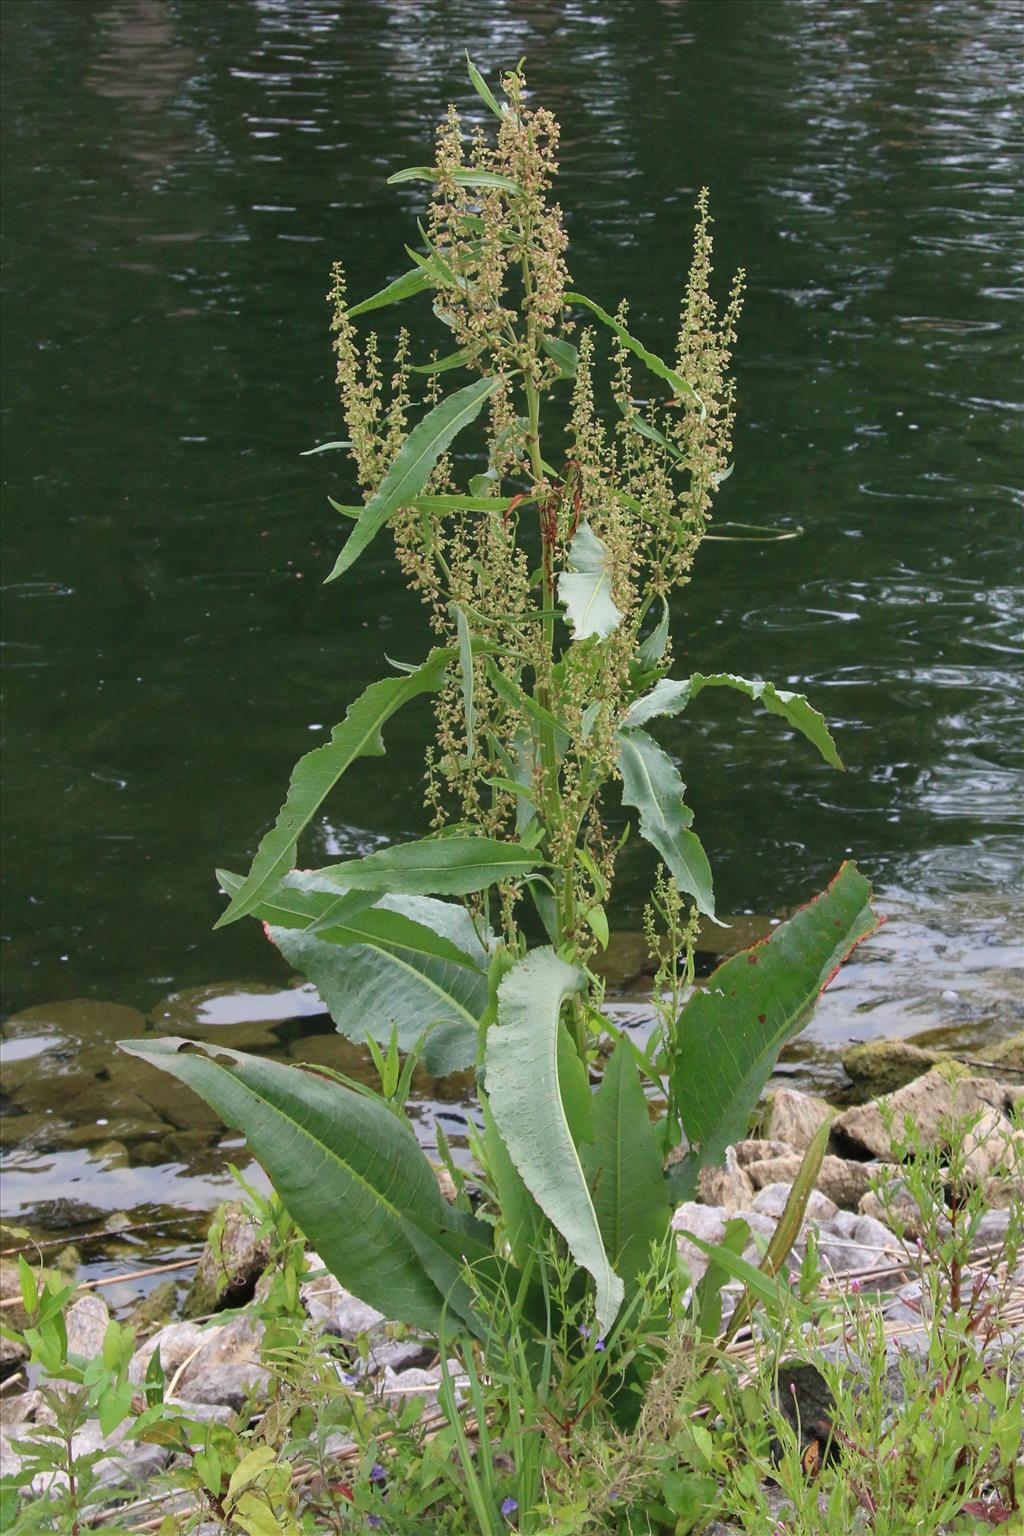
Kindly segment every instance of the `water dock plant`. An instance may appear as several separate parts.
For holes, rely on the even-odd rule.
[[[371,1046],[382,1078],[377,1094],[320,1066],[310,1070],[171,1038],[123,1045],[194,1089],[246,1136],[288,1211],[344,1286],[395,1320],[474,1343],[482,1361],[528,1360],[556,1394],[584,1373],[589,1402],[605,1403],[628,1425],[672,1327],[667,1298],[683,1298],[669,1216],[744,1129],[782,1045],[801,1028],[845,955],[876,928],[867,880],[847,862],[824,893],[688,996],[696,918],[716,921],[713,876],[677,764],[652,733],[658,720],[686,712],[707,688],[728,689],[782,720],[835,770],[842,766],[827,724],[803,695],[714,670],[674,677],[670,609],[687,583],[720,486],[729,474],[735,391],[728,371],[744,286],[738,274],[721,309],[711,296],[711,220],[703,192],[674,348],[666,361],[632,333],[626,302],[611,310],[571,287],[563,214],[552,197],[559,129],[547,110],[529,105],[521,69],[504,76],[502,102],[470,64],[492,131],[447,112],[430,163],[391,176],[432,189],[404,275],[355,304],[338,265],[330,292],[345,441],[321,446],[347,453],[364,498],[335,503],[348,530],[327,580],[342,580],[374,540],[390,537],[401,574],[424,601],[437,643],[424,659],[400,662],[353,701],[328,741],[295,764],[285,800],[246,877],[218,872],[229,902],[220,923],[255,917],[292,967],[314,982],[341,1031]],[[426,757],[427,836],[310,871],[297,868],[300,840],[345,772],[380,753],[394,713],[420,695],[433,700],[435,729]],[[592,962],[608,941],[619,836],[610,830],[605,806],[616,796],[658,860],[647,929],[663,974],[658,1027],[645,1047],[613,1027]],[[458,1197],[445,1201],[404,1109],[416,1060],[437,1075],[472,1067],[480,1105],[475,1198],[437,1133]],[[361,339],[355,321],[387,305],[428,303],[446,341],[417,363],[404,328],[388,369],[373,332]],[[753,1270],[726,1247],[718,1255],[724,1274],[742,1276],[760,1298],[789,1306],[770,1270]],[[596,1092],[589,1077],[599,1043],[614,1041]]]

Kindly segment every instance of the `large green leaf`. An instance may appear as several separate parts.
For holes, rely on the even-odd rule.
[[[521,878],[545,862],[541,856],[519,844],[483,837],[452,836],[427,838],[382,849],[357,860],[347,861],[321,869],[318,873],[322,879],[347,888],[410,895],[467,895],[507,879]]]
[[[602,323],[612,330],[621,343],[636,356],[653,374],[669,383],[678,396],[684,397],[703,407],[699,397],[687,380],[676,370],[670,367],[659,357],[648,350],[621,325],[615,318],[593,301],[578,292],[565,292],[565,304],[581,304],[591,311]]]
[[[662,616],[656,625],[639,645],[637,651],[637,658],[641,667],[646,670],[656,667],[664,656],[668,642],[670,630],[670,617],[668,601],[662,598]]]
[[[347,570],[370,543],[396,509],[410,503],[424,490],[434,466],[457,434],[477,416],[484,402],[501,385],[500,377],[480,378],[438,403],[410,433],[374,494],[364,508],[326,581],[333,581]]]
[[[662,1158],[640,1077],[627,1043],[620,1041],[615,1047],[593,1101],[593,1138],[581,1154],[606,1251],[627,1287],[650,1266],[652,1246],[663,1242],[669,1228],[672,1209],[662,1175]]]
[[[624,729],[616,732],[617,762],[623,785],[623,804],[637,808],[640,814],[639,832],[657,851],[673,876],[679,889],[693,897],[701,911],[714,919],[713,881],[707,857],[697,836],[689,830],[694,814],[683,800],[685,786],[672,760],[650,736],[638,729]]]
[[[415,365],[411,367],[410,372],[426,375],[440,374],[466,365],[478,355],[479,347],[459,348],[453,352],[424,365]]]
[[[476,1054],[478,1020],[487,1003],[486,954],[475,938],[468,913],[460,906],[422,897],[386,897],[342,931],[332,927],[321,933],[271,925],[267,932],[286,960],[315,986],[339,1031],[362,1042],[369,1033],[384,1046],[395,1030],[399,1049],[408,1053],[426,1030],[430,1031],[421,1051],[425,1068],[437,1077],[472,1066]],[[472,944],[481,963],[476,965],[460,946]]]
[[[824,892],[771,933],[767,939],[723,963],[686,1004],[674,1025],[674,1088],[691,1151],[673,1176],[673,1191],[682,1199],[694,1187],[699,1166],[721,1161],[727,1147],[745,1135],[748,1119],[772,1070],[782,1045],[806,1024],[820,995],[855,945],[875,931],[880,923],[870,906],[871,887],[852,862],[846,862]]]
[[[835,744],[823,716],[812,706],[804,695],[779,689],[770,681],[752,680],[725,673],[707,675],[696,673],[686,680],[661,679],[648,694],[633,702],[623,722],[628,727],[641,725],[658,716],[679,714],[705,687],[726,687],[743,693],[762,704],[767,711],[783,718],[810,741],[830,765],[838,769],[843,767]]]
[[[343,721],[333,729],[330,741],[303,756],[293,768],[286,799],[270,832],[262,839],[247,878],[215,926],[220,927],[247,915],[280,881],[296,860],[297,840],[339,778],[360,756],[383,755],[382,725],[407,702],[420,694],[439,691],[445,681],[445,673],[456,652],[439,647],[414,671],[371,684],[349,708]]]
[[[220,1047],[202,1047],[180,1039],[123,1042],[120,1048],[168,1072],[201,1095],[232,1126],[245,1134],[252,1152],[264,1166],[285,1207],[343,1285],[393,1319],[436,1332],[447,1304],[472,1326],[472,1309],[451,1239],[468,1255],[486,1254],[482,1229],[464,1230],[466,1221],[442,1201],[435,1177],[409,1126],[378,1101],[305,1071]]]
[[[418,497],[410,504],[414,509],[428,512],[477,511],[494,515],[504,513],[511,505],[515,498],[451,495],[432,495]]]
[[[490,1109],[514,1165],[544,1213],[563,1236],[575,1261],[593,1276],[596,1288],[596,1312],[599,1328],[607,1330],[619,1309],[625,1292],[622,1281],[614,1271],[604,1247],[600,1227],[566,1113],[559,1082],[559,1036],[561,1007],[567,997],[586,988],[584,972],[560,959],[553,949],[545,947],[533,950],[507,974],[498,991],[498,1022],[488,1030],[486,1050],[486,1086]]]
[[[347,310],[348,317],[352,318],[380,307],[385,307],[415,295],[433,286],[437,278],[429,272],[418,267],[405,273],[384,288]]]
[[[626,415],[626,426],[630,430],[657,444],[669,453],[678,468],[685,468],[685,464],[678,448],[659,429],[635,412]]]
[[[613,632],[623,617],[612,598],[607,548],[584,521],[579,527],[568,550],[569,569],[558,576],[558,596],[567,611],[575,639],[580,640],[593,636],[603,639]]]
[[[500,173],[477,170],[470,167],[461,168],[422,166],[405,168],[387,178],[388,186],[421,180],[436,183],[445,180],[464,186],[503,190],[517,193],[521,190],[514,180]]]
[[[499,120],[503,120],[504,114],[490,87],[488,86],[481,73],[466,50],[465,55],[470,80],[476,92]]]
[[[541,339],[541,348],[557,364],[562,379],[575,378],[578,367],[578,349],[572,344],[560,338],[546,336]]]

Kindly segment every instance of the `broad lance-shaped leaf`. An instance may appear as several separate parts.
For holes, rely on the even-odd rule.
[[[333,581],[347,570],[370,543],[396,509],[410,503],[423,491],[438,459],[447,449],[456,435],[477,416],[484,402],[501,385],[500,377],[490,377],[477,380],[438,403],[413,430],[397,454],[376,492],[366,505],[326,581]]]
[[[625,717],[624,724],[628,727],[644,724],[657,717],[678,714],[706,687],[726,687],[743,693],[762,704],[767,711],[781,717],[810,741],[830,765],[841,770],[843,766],[824,717],[812,706],[804,695],[780,689],[769,681],[752,680],[726,673],[708,675],[697,673],[685,680],[661,679],[648,694],[635,701]]]
[[[695,899],[699,909],[715,921],[713,883],[707,856],[696,834],[689,830],[694,815],[683,799],[685,787],[672,760],[650,736],[636,728],[616,732],[617,762],[623,783],[622,804],[638,809],[640,815],[639,832],[657,851],[673,876],[679,889]]]
[[[415,365],[410,368],[410,372],[426,375],[440,374],[464,366],[478,354],[479,348],[462,348],[424,365]]]
[[[558,597],[565,607],[572,626],[574,639],[580,640],[593,636],[603,639],[613,632],[623,617],[612,598],[607,549],[585,521],[579,527],[568,550],[568,560],[571,570],[560,574],[558,578]]]
[[[444,684],[446,669],[456,654],[452,649],[438,648],[416,670],[372,684],[350,706],[343,721],[333,728],[330,741],[304,755],[293,768],[286,799],[270,832],[262,839],[246,880],[216,924],[218,928],[249,914],[295,864],[298,838],[345,770],[361,756],[383,755],[385,750],[381,733],[384,723],[408,701],[423,693],[439,691]]]
[[[435,1332],[441,1324],[446,1304],[473,1327],[472,1303],[460,1273],[458,1249],[471,1258],[488,1253],[476,1224],[471,1227],[441,1199],[433,1172],[411,1130],[381,1102],[305,1071],[217,1046],[205,1048],[178,1038],[122,1042],[121,1049],[172,1074],[206,1100],[230,1126],[243,1132],[253,1153],[265,1168],[286,1209],[343,1285],[391,1318]]]
[[[436,183],[447,180],[463,186],[502,190],[517,193],[521,190],[517,182],[503,174],[473,169],[472,167],[442,169],[430,166],[407,167],[387,178],[387,186],[421,180]]]
[[[341,1034],[363,1043],[369,1033],[385,1047],[395,1030],[399,1049],[408,1053],[428,1030],[422,1053],[423,1064],[432,1075],[440,1076],[472,1066],[476,1053],[478,1019],[488,1004],[487,969],[489,954],[463,906],[422,897],[375,897],[370,893],[338,894],[338,886],[305,872],[294,872],[253,912],[286,961],[313,984]],[[230,892],[240,884],[239,878],[220,871],[221,884]]]
[[[668,1231],[672,1209],[662,1175],[662,1156],[637,1068],[624,1040],[616,1045],[593,1100],[593,1136],[581,1154],[607,1255],[628,1287],[650,1266],[653,1246],[663,1242]]]
[[[353,318],[366,312],[398,302],[431,288],[436,283],[436,276],[428,270],[417,267],[405,273],[384,288],[347,310],[347,318]]]
[[[681,1199],[687,1198],[701,1166],[720,1162],[728,1146],[746,1135],[747,1122],[784,1044],[806,1024],[820,995],[854,947],[880,926],[870,904],[871,886],[852,862],[846,862],[824,892],[771,933],[767,939],[723,963],[686,1004],[674,1026],[674,1088],[691,1152],[673,1175],[673,1192]]]
[[[465,56],[470,80],[475,90],[480,97],[500,121],[504,116],[502,109],[478,68],[470,57],[467,49]]]
[[[575,377],[578,369],[578,349],[572,344],[562,339],[548,336],[541,339],[541,346],[544,352],[555,362],[559,369],[561,378],[566,379]]]
[[[662,614],[657,624],[639,645],[637,651],[637,657],[641,666],[646,669],[654,668],[663,658],[668,642],[670,626],[670,617],[668,601],[662,598]],[[626,724],[639,724],[644,722],[627,719]]]
[[[474,893],[503,880],[520,878],[546,862],[540,855],[518,844],[482,837],[453,836],[428,838],[383,849],[359,859],[328,866],[317,872],[321,878],[346,888],[414,895],[464,895]]]
[[[597,1325],[605,1332],[616,1316],[624,1295],[623,1283],[608,1259],[591,1196],[573,1137],[559,1085],[559,1022],[563,1000],[586,987],[584,972],[560,959],[550,946],[533,950],[509,972],[499,987],[497,1023],[486,1034],[486,1087],[490,1109],[515,1168],[543,1211],[565,1239],[575,1261],[595,1278]]]
[[[565,292],[565,304],[582,304],[615,334],[621,343],[644,363],[650,372],[668,382],[678,395],[691,400],[705,410],[698,394],[683,376],[646,348],[635,338],[610,314],[593,301],[578,292]]]

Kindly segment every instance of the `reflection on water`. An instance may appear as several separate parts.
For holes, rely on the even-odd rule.
[[[562,200],[570,215],[575,280],[603,303],[628,293],[635,329],[655,347],[671,333],[694,193],[706,181],[713,193],[720,273],[745,265],[751,281],[740,349],[737,466],[719,502],[722,518],[806,531],[786,544],[709,544],[672,620],[680,665],[767,675],[809,692],[834,720],[848,773],[833,776],[781,728],[711,696],[661,733],[682,766],[725,909],[778,912],[808,898],[852,851],[914,936],[887,952],[895,920],[823,1006],[816,1038],[978,1021],[988,1008],[989,903],[1019,879],[1021,811],[1019,520],[1020,81],[1016,0],[938,0],[887,8],[864,0],[649,0],[631,7],[589,0],[381,0],[342,7],[317,0],[185,6],[166,0],[53,1],[4,7],[6,456],[7,854],[4,880],[5,1011],[18,1014],[53,997],[116,998],[152,1017],[165,997],[239,977],[280,989],[279,960],[253,924],[210,934],[218,908],[212,866],[245,867],[280,798],[291,762],[381,670],[383,652],[415,659],[427,642],[420,611],[380,560],[366,563],[345,593],[319,585],[339,540],[327,493],[351,500],[340,466],[297,454],[338,432],[322,300],[330,258],[345,252],[355,294],[402,269],[420,193],[383,186],[390,171],[425,158],[432,120],[463,86],[463,45],[490,71],[526,53],[535,90],[563,121]],[[342,856],[424,830],[419,774],[424,712],[395,720],[386,757],[353,776],[314,833],[311,853]],[[619,920],[635,930],[650,866],[636,839],[623,852]],[[434,345],[430,317],[406,307],[416,348]],[[102,1030],[79,1045],[102,1052]]]

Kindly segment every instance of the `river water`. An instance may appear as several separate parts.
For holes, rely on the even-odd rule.
[[[661,734],[681,763],[725,912],[777,915],[808,899],[850,853],[873,878],[891,922],[833,990],[786,1069],[828,1080],[827,1050],[854,1036],[939,1029],[971,1047],[1008,1030],[1021,1015],[1015,903],[1021,864],[1020,340],[1021,11],[1015,0],[271,0],[7,0],[2,14],[5,73],[4,177],[6,813],[3,931],[9,1211],[49,1230],[117,1210],[204,1209],[223,1187],[224,1150],[204,1114],[167,1109],[167,1083],[111,1075],[109,1042],[149,1017],[287,1049],[323,1023],[251,923],[211,933],[219,907],[212,867],[246,868],[299,752],[321,740],[357,691],[385,671],[384,651],[416,660],[428,643],[420,612],[380,557],[324,589],[339,533],[325,495],[354,499],[343,467],[299,452],[339,433],[323,295],[332,258],[343,255],[357,296],[405,269],[420,193],[383,184],[392,170],[429,159],[432,124],[451,98],[477,113],[460,62],[465,46],[488,74],[526,54],[531,89],[563,122],[562,178],[576,284],[608,307],[627,294],[635,330],[656,349],[670,344],[697,188],[711,187],[721,283],[742,263],[750,281],[739,352],[736,471],[721,491],[719,517],[802,534],[783,543],[707,543],[673,625],[682,664],[765,676],[808,692],[831,719],[848,771],[836,776],[773,723],[714,696]],[[425,715],[394,722],[387,756],[348,777],[304,850],[310,863],[424,831],[419,754]],[[616,918],[635,930],[649,866],[638,842],[625,849]]]

